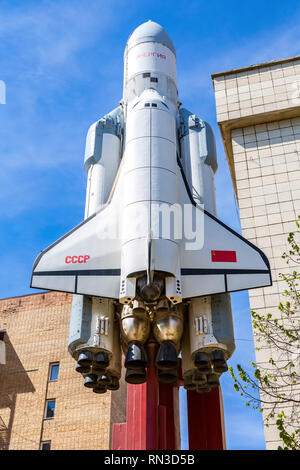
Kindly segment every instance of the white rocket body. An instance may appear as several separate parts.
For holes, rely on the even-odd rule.
[[[209,126],[191,113],[178,111],[175,51],[171,41],[163,29],[155,23],[148,22],[136,29],[129,39],[125,53],[124,94],[122,106],[91,126],[87,140],[85,164],[89,177],[87,207],[88,219],[41,253],[35,262],[32,275],[32,287],[51,289],[123,300],[126,296],[132,300],[135,296],[135,274],[148,271],[165,273],[167,298],[173,297],[178,302],[182,299],[229,291],[239,290],[271,284],[268,262],[262,252],[215,218],[212,213],[214,208],[213,157],[206,148],[208,166],[201,155],[203,144],[213,146],[213,138]],[[167,205],[173,210],[180,210],[182,216],[186,205],[201,221],[202,241],[198,249],[183,232],[180,239],[175,234],[161,235],[157,220],[152,212],[159,205]],[[211,253],[216,251],[235,252],[234,261],[214,261]],[[137,228],[134,217],[141,211],[143,224]],[[206,193],[206,205],[204,209],[199,205],[205,201],[198,197],[200,193]],[[178,292],[172,279],[178,281]]]
[[[110,299],[105,309],[111,313],[112,301],[119,311],[122,305],[132,306],[134,302],[144,302],[144,309],[159,309],[160,302],[166,302],[176,311],[174,316],[177,330],[182,324],[182,308],[175,309],[183,303],[191,302],[189,343],[191,358],[198,351],[207,348],[225,350],[227,359],[232,353],[234,346],[230,305],[226,307],[226,334],[219,333],[216,338],[213,330],[214,302],[209,296],[240,290],[270,285],[271,280],[268,260],[261,251],[216,218],[214,175],[217,165],[214,137],[209,125],[185,109],[181,109],[178,100],[175,49],[167,33],[156,23],[150,21],[138,27],[129,38],[125,49],[123,98],[120,106],[90,127],[86,142],[85,166],[88,176],[85,221],[41,253],[34,263],[31,283],[32,287]],[[88,328],[76,328],[84,319],[84,303],[74,296],[70,335],[70,350],[75,357],[83,347],[91,347],[90,339],[95,331],[93,316],[99,318],[99,312],[90,316]],[[109,341],[100,338],[97,347],[113,356],[113,322],[110,318]],[[145,315],[140,308],[135,310],[145,320]],[[164,320],[165,328],[170,329],[168,322]],[[227,335],[232,336],[231,345]],[[163,313],[160,318],[167,318]]]

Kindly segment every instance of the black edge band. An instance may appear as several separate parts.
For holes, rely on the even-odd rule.
[[[91,269],[89,270],[79,270],[57,271],[42,271],[34,272],[32,276],[120,276],[122,270],[118,269]],[[192,268],[184,268],[180,270],[182,276],[207,275],[219,275],[242,274],[269,274],[269,270],[260,270],[238,269],[222,269],[214,268],[210,269]]]
[[[118,269],[91,269],[89,270],[79,270],[57,271],[43,271],[33,272],[33,276],[120,276],[122,270]]]
[[[270,274],[268,270],[263,270],[235,269],[220,269],[216,268],[216,269],[212,268],[212,269],[187,268],[183,268],[182,270],[181,268],[181,275],[183,276],[194,275],[220,275],[241,274]]]

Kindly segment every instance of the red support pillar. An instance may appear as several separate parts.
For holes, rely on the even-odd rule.
[[[163,450],[167,449],[167,419],[166,406],[160,405],[158,410],[159,412],[159,450]]]
[[[213,389],[208,393],[200,394],[194,391],[187,391],[188,417],[189,443],[189,450],[226,450],[223,406],[221,388],[219,387]]]
[[[117,423],[113,424],[112,429],[112,450],[123,450],[127,448],[127,424],[126,422],[124,423]]]
[[[146,435],[147,423],[146,419],[147,401],[147,383],[137,385],[129,384],[127,386],[127,422],[125,423],[126,429],[126,438],[124,450],[141,450],[146,449]],[[113,441],[113,450],[115,450],[115,444]],[[125,432],[122,428],[120,432]]]
[[[157,370],[154,365],[155,352],[153,347],[152,351],[148,350],[148,356],[149,365],[147,369],[147,382],[140,385],[127,385],[127,423],[113,424],[112,450],[175,450],[180,448],[178,393],[178,385],[158,384]],[[206,394],[188,391],[187,396],[189,443],[189,450],[226,450],[224,420],[221,388],[219,387]]]
[[[112,450],[174,450],[180,448],[179,435],[178,390],[178,386],[159,384],[157,369],[155,366],[155,359],[158,346],[154,343],[148,343],[147,348],[148,363],[147,372],[147,382],[143,384],[137,385],[127,384],[127,423],[113,424],[112,446]]]
[[[159,399],[160,407],[163,407],[165,409],[166,423],[166,432],[165,447],[160,447],[160,449],[165,450],[173,450],[177,449],[178,443],[177,444],[176,434],[175,421],[177,417],[175,417],[174,409],[175,387],[171,384],[159,384]],[[160,430],[163,432],[163,429]]]
[[[159,402],[159,391],[158,374],[157,369],[155,365],[155,360],[157,351],[157,347],[156,343],[148,343],[147,348],[147,357],[148,361],[147,374],[147,394],[146,401],[147,405],[146,412],[146,450],[157,450],[159,447],[159,432],[158,428],[159,424],[158,408]]]

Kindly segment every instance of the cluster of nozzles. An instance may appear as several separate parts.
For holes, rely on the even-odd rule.
[[[194,359],[195,368],[192,373],[184,375],[184,387],[188,390],[194,390],[200,393],[208,393],[211,389],[220,385],[219,379],[221,374],[227,371],[228,367],[225,359],[224,352],[220,350],[215,350],[209,354],[202,352],[196,353]]]
[[[91,321],[91,338],[86,345],[82,345],[72,353],[77,360],[75,370],[84,376],[84,387],[91,388],[96,393],[104,393],[108,390],[117,390],[119,386],[119,380],[121,376],[121,346],[125,356],[124,364],[126,369],[125,381],[132,384],[139,384],[146,381],[146,368],[148,364],[147,355],[145,348],[146,343],[151,342],[158,343],[159,347],[156,357],[156,363],[159,381],[163,383],[173,383],[177,381],[178,375],[178,356],[180,349],[184,321],[182,309],[183,305],[170,308],[168,300],[160,301],[154,309],[150,309],[141,301],[135,300],[129,305],[124,305],[120,313],[116,312],[119,317],[119,325],[111,318],[106,329],[102,330],[97,327],[94,332]],[[106,319],[105,315],[110,309],[106,307],[111,301],[107,300],[102,306],[106,313],[101,318]],[[108,341],[111,336],[113,341]]]
[[[104,393],[108,390],[114,391],[119,389],[119,377],[113,374],[107,369],[109,366],[109,355],[105,352],[99,352],[95,354],[88,350],[84,350],[79,353],[75,370],[83,375],[84,379],[84,386],[93,389],[93,393]]]
[[[177,306],[170,308],[167,300],[159,302],[155,309],[149,310],[142,302],[135,300],[131,306],[127,305],[123,307],[121,315],[121,337],[123,349],[125,354],[125,361],[126,373],[125,380],[129,383],[137,384],[142,383],[146,380],[147,355],[144,346],[149,340],[158,343],[159,347],[155,361],[158,371],[158,378],[161,383],[172,383],[177,382],[178,357],[183,329],[183,319],[182,306]]]
[[[156,349],[155,364],[157,368],[159,383],[178,383],[179,362],[178,357],[181,352],[181,367],[180,376],[183,380],[185,389],[205,393],[218,386],[220,375],[228,370],[227,361],[234,351],[234,340],[230,299],[229,294],[220,294],[193,299],[176,305],[164,298],[150,304],[141,299],[133,300],[130,304],[122,305],[109,299],[95,298],[85,304],[82,310],[91,313],[81,317],[81,324],[86,326],[86,341],[73,342],[72,356],[77,360],[76,370],[84,376],[84,386],[92,389],[96,393],[104,393],[108,390],[118,390],[122,366],[121,362],[122,349],[125,357],[124,364],[126,370],[125,381],[132,384],[141,384],[147,380],[147,373],[149,346],[154,344]],[[151,363],[153,358],[151,352]]]

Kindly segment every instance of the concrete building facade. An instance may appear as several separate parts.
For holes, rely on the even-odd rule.
[[[212,77],[215,93],[217,117],[238,202],[243,236],[262,249],[270,261],[273,283],[271,287],[256,289],[249,291],[251,309],[259,313],[271,313],[275,316],[281,315],[277,307],[282,298],[281,294],[286,287],[285,282],[280,279],[279,274],[288,271],[286,263],[282,256],[288,246],[287,240],[288,234],[296,229],[295,221],[300,211],[300,56],[215,74]],[[265,427],[267,449],[276,449],[281,442],[275,426]],[[256,353],[257,363],[262,364],[274,354],[269,345],[264,344],[262,349]]]
[[[36,450],[50,448],[56,450],[97,450],[110,448],[112,423],[126,421],[126,388],[123,380],[120,389],[116,392],[99,395],[84,387],[81,374],[75,372],[75,362],[68,353],[67,348],[69,329],[69,319],[72,299],[72,295],[58,292],[47,292],[31,295],[0,300],[1,359],[0,364],[0,449]]]

